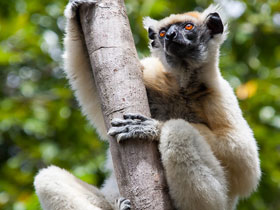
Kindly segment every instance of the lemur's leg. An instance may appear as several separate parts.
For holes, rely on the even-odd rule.
[[[227,209],[227,185],[223,170],[219,162],[213,154],[208,144],[198,131],[187,122],[181,119],[168,121],[163,124],[156,120],[145,117],[141,115],[133,114],[124,115],[124,119],[112,119],[112,127],[109,131],[109,135],[116,136],[119,141],[131,138],[154,139],[159,139],[160,143],[159,148],[171,196],[174,201],[175,207],[179,209],[187,209],[196,210],[200,209],[217,210],[223,210]]]
[[[49,167],[41,170],[35,178],[34,185],[42,207],[45,210],[107,210],[111,210],[115,209],[112,206],[105,198],[98,189],[78,179],[68,172],[67,171],[54,166]]]
[[[177,120],[170,120],[163,124],[161,132],[159,149],[161,153],[163,165],[165,169],[166,175],[171,197],[172,197],[177,208],[182,209],[188,209],[195,210],[199,209],[218,210],[227,210],[228,203],[227,194],[227,184],[223,169],[211,150],[209,145],[196,129],[187,122],[179,119]]]
[[[41,170],[35,178],[34,185],[42,207],[45,210],[131,210],[130,200],[122,198],[116,199],[115,204],[109,203],[106,199],[104,195],[95,187],[84,182],[80,180],[65,170],[59,168],[55,166],[51,166]]]

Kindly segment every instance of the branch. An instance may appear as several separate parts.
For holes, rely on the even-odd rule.
[[[147,98],[146,91],[142,81],[141,67],[135,47],[124,5],[123,0],[100,0],[93,6],[83,5],[80,9],[80,18],[85,40],[101,102],[105,122],[108,130],[110,127],[110,120],[116,117],[122,117],[123,113],[140,113],[150,117],[150,113]],[[120,192],[122,196],[131,200],[132,208],[142,210],[148,209],[159,210],[168,210],[172,209],[168,193],[168,188],[164,178],[163,169],[159,159],[159,154],[156,142],[144,140],[128,140],[123,143],[119,144],[112,137],[110,140],[110,147],[116,176]]]

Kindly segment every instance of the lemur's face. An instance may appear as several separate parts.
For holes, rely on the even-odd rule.
[[[168,62],[172,62],[172,60],[181,60],[187,62],[202,61],[205,59],[208,49],[208,42],[214,37],[219,34],[223,34],[224,27],[220,17],[217,13],[211,13],[203,19],[200,17],[200,13],[193,12],[180,15],[173,15],[158,22],[158,26],[154,30],[151,26],[148,30],[149,34],[149,38],[152,40],[151,44],[154,50],[158,50],[163,51]]]

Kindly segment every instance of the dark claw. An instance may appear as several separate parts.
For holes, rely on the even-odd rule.
[[[131,136],[127,133],[120,133],[117,137],[117,142],[119,143],[124,140],[129,138]]]

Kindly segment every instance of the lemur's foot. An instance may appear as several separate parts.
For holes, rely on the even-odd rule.
[[[129,199],[126,199],[122,197],[121,197],[117,199],[116,198],[115,205],[116,206],[118,210],[131,210],[131,203]]]
[[[122,117],[125,119],[114,118],[111,122],[112,127],[109,130],[108,134],[116,137],[118,142],[128,139],[132,138],[147,139],[156,140],[159,138],[160,128],[160,122],[156,120],[149,118],[139,114],[126,114]]]
[[[77,9],[83,4],[93,4],[97,2],[97,0],[69,0],[69,2],[66,7],[65,14],[66,17],[69,18],[74,18],[76,14]]]

